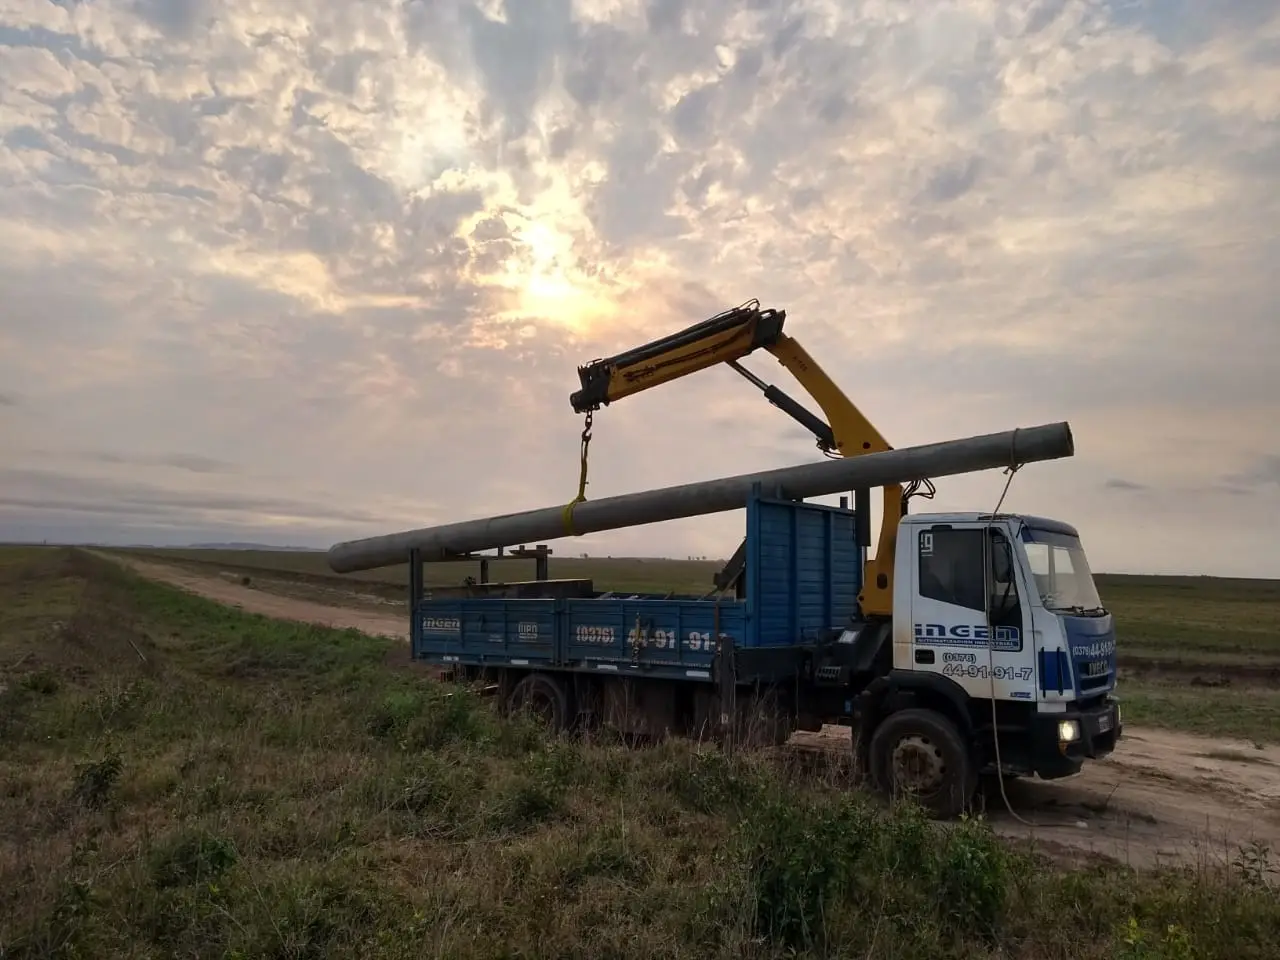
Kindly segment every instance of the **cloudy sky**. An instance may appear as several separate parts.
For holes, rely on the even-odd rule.
[[[0,0],[0,537],[168,542],[233,538],[308,545],[567,501],[575,491],[579,418],[568,406],[578,364],[644,342],[751,298],[788,311],[788,325],[897,447],[1066,419],[1078,442],[1074,459],[1030,465],[1015,477],[1005,506],[1076,522],[1098,569],[1280,576],[1280,360],[1280,7],[1271,0],[917,0],[401,0]],[[808,435],[721,367],[607,408],[596,416],[591,497],[809,461],[818,455]],[[727,556],[741,535],[740,513],[557,542],[560,551]],[[999,471],[939,480],[933,508],[991,509],[1004,481]],[[786,373],[765,353],[747,365],[787,388]]]

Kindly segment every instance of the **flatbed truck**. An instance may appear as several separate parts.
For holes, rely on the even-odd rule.
[[[1011,514],[947,513],[902,516],[894,562],[893,617],[867,617],[858,604],[866,562],[855,509],[770,496],[762,489],[748,502],[742,564],[731,596],[671,596],[596,591],[591,581],[542,579],[520,584],[475,584],[464,598],[425,593],[420,559],[411,558],[412,657],[464,681],[494,684],[504,709],[531,709],[559,732],[607,724],[629,735],[730,736],[740,741],[781,743],[793,732],[834,724],[849,727],[857,761],[879,791],[910,794],[937,817],[950,819],[970,806],[983,772],[1057,779],[1114,750],[1121,731],[1113,618],[1101,603],[1076,529],[1057,520]]]

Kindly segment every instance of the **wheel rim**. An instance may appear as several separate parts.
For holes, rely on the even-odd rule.
[[[895,746],[891,758],[894,785],[899,790],[911,794],[928,796],[937,792],[944,786],[947,769],[941,748],[924,735],[914,734],[901,738]]]
[[[542,690],[527,690],[519,698],[517,704],[517,712],[527,713],[532,718],[548,725],[554,725],[556,718],[556,705],[553,698]]]

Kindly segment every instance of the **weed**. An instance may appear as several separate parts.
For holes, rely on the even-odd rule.
[[[1178,924],[1168,924],[1163,930],[1155,931],[1143,926],[1136,918],[1131,917],[1117,935],[1118,941],[1115,956],[1118,960],[1194,960],[1195,955],[1188,932]]]
[[[154,884],[161,888],[213,882],[234,865],[238,858],[234,845],[229,840],[200,831],[183,831],[155,850],[152,857],[151,874]]]
[[[508,779],[494,792],[487,816],[487,827],[496,833],[503,834],[524,832],[560,813],[564,807],[564,789],[559,785],[549,783],[544,779],[518,774]]]
[[[739,811],[755,806],[761,792],[760,772],[754,769],[738,755],[730,755],[715,749],[700,749],[691,753],[677,753],[669,757],[660,770],[658,777],[659,783],[673,794],[690,810],[705,814]]]
[[[61,687],[61,682],[55,673],[48,669],[40,669],[23,676],[20,682],[21,688],[33,693],[45,696],[50,696],[57,693]]]
[[[752,811],[742,830],[746,868],[751,884],[750,912],[755,918],[756,932],[770,942],[793,948],[808,947],[820,939],[824,918],[834,900],[846,893],[869,840],[873,822],[866,807],[849,800],[833,803],[806,803],[796,809],[786,796],[776,795],[767,797]]]
[[[577,745],[562,738],[548,742],[544,740],[540,747],[526,754],[520,763],[521,767],[537,780],[555,791],[564,791],[577,786],[584,786],[594,781],[595,771],[589,766],[585,752]]]
[[[464,688],[445,690],[437,688],[391,690],[371,711],[367,720],[367,728],[374,737],[392,742],[401,750],[416,752],[441,748],[453,743],[487,744],[495,738],[495,723],[474,694]]]
[[[957,827],[950,831],[942,842],[938,865],[939,903],[945,924],[952,934],[958,936],[969,930],[988,938],[995,934],[1003,914],[1009,892],[1012,857],[983,821],[965,818]]]
[[[628,838],[626,828],[616,821],[579,839],[560,857],[557,880],[560,888],[572,892],[592,878],[602,877],[634,887],[645,883],[651,876],[652,866],[639,850],[635,841]]]
[[[1254,841],[1241,846],[1233,859],[1232,864],[1237,876],[1248,886],[1255,889],[1268,887],[1271,879],[1278,871],[1273,859],[1269,845],[1261,841]]]
[[[76,947],[89,926],[96,906],[89,883],[84,880],[75,878],[65,878],[59,883],[54,904],[49,913],[43,935],[31,944],[30,956],[44,955],[55,957],[75,957],[81,953]],[[22,945],[14,956],[22,956]]]
[[[104,806],[122,771],[123,762],[119,754],[112,753],[98,760],[85,762],[77,765],[71,797],[90,809],[97,809]]]

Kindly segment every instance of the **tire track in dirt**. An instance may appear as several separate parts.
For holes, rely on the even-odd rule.
[[[283,619],[342,629],[353,628],[372,635],[408,639],[408,625],[405,618],[351,608],[331,606],[260,590],[226,578],[197,573],[175,566],[115,554],[99,553],[95,555],[127,567],[145,578],[171,585],[226,605],[277,619]]]
[[[1032,841],[1045,851],[1067,859],[1101,856],[1142,867],[1172,863],[1217,864],[1231,861],[1249,843],[1280,849],[1280,748],[1126,725],[1121,742],[1113,756],[1090,765],[1074,777],[1058,781],[1012,780],[1004,784],[1014,815],[1009,814],[997,785],[985,789],[987,815],[1001,835]],[[275,594],[226,578],[195,573],[178,567],[120,555],[98,553],[103,558],[120,563],[143,576],[252,613],[408,640],[406,618],[352,608],[336,607]],[[850,749],[848,728],[826,727],[818,733],[796,733],[791,742],[798,749],[843,752]]]
[[[1138,867],[1178,864],[1217,865],[1232,862],[1250,843],[1280,849],[1280,748],[1257,749],[1252,743],[1126,725],[1122,739],[1113,756],[1088,765],[1076,776],[1055,781],[1017,779],[1004,781],[1011,814],[994,780],[984,785],[985,812],[996,830],[1006,837],[1031,841],[1049,853],[1068,859],[1100,856]],[[804,749],[850,750],[849,730],[828,726],[819,733],[797,733],[792,742]]]

